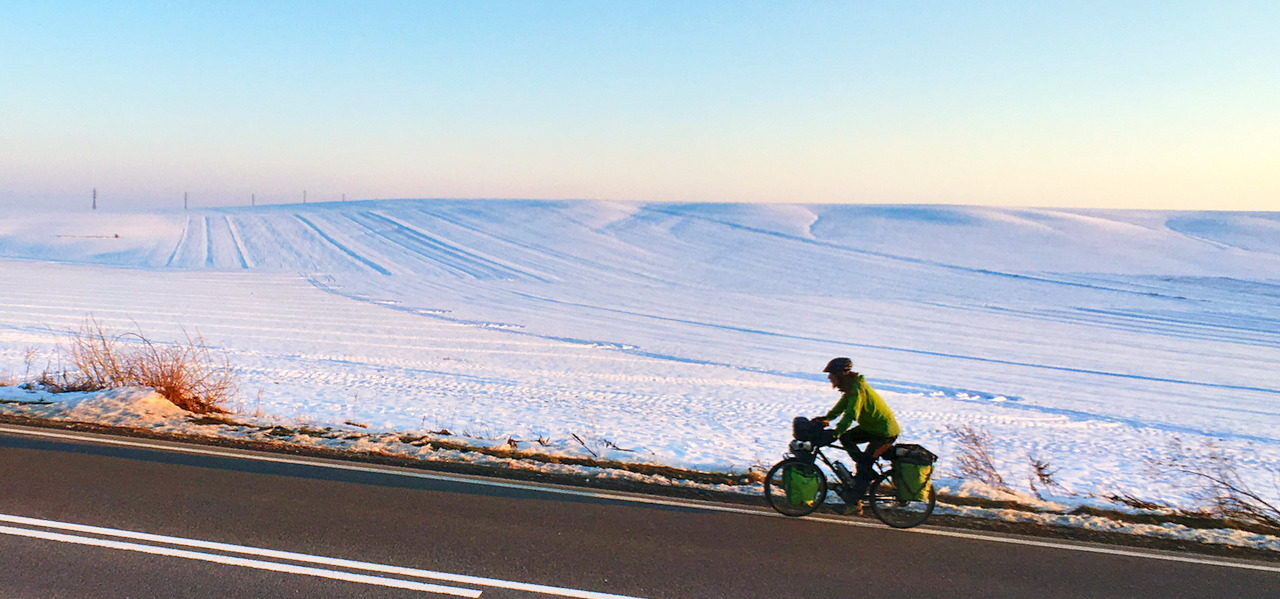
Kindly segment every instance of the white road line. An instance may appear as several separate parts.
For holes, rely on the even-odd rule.
[[[1147,553],[1136,551],[1093,546],[1075,545],[1025,539],[1009,538],[937,529],[910,529],[902,532],[961,538],[1048,548],[1067,549],[1075,551],[1179,562],[1280,573],[1280,566],[1225,561],[1173,555]]]
[[[108,536],[159,543],[308,563],[466,584],[522,591],[580,599],[641,599],[636,597],[564,588],[448,573],[284,551],[115,529],[4,514],[0,514],[0,522]],[[10,529],[0,525],[0,531],[25,529]]]
[[[242,567],[311,576],[357,583],[473,598],[480,598],[481,590],[466,589],[323,569],[183,550],[42,531],[0,526],[0,534],[4,534],[62,542],[210,562]]]
[[[786,517],[771,511],[730,506],[706,502],[669,500],[637,495],[626,495],[460,476],[333,463],[192,447],[170,446],[143,442],[85,436],[69,433],[39,431],[0,426],[0,431],[23,435],[52,437],[112,445],[126,446],[237,459],[243,459],[446,481],[492,487],[516,489],[634,503],[669,506],[768,517]],[[1111,555],[1280,573],[1280,566],[1240,562],[1094,546],[1017,538],[930,528],[894,529],[878,524],[833,517],[806,517],[802,520],[855,527],[874,528],[892,532],[929,535]]]

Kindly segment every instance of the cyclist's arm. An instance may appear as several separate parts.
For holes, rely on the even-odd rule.
[[[844,415],[835,427],[835,435],[838,437],[850,428],[855,422],[856,415],[860,412],[864,399],[863,391],[860,385],[857,390],[848,392],[842,395],[840,402],[837,406],[844,405]]]
[[[818,419],[822,421],[824,426],[834,418],[838,417],[845,409],[848,402],[848,394],[842,394],[840,398],[827,414],[826,414]]]

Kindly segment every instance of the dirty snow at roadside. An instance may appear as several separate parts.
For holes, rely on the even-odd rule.
[[[444,431],[479,444],[508,443],[561,453],[729,472],[770,464],[784,452],[792,416],[821,414],[837,399],[818,370],[832,356],[848,355],[897,412],[907,442],[923,443],[942,455],[941,471],[955,472],[953,425],[971,425],[990,433],[995,463],[1010,484],[1026,493],[1032,458],[1054,466],[1059,487],[1041,490],[1046,500],[1069,504],[1117,494],[1185,508],[1199,505],[1191,481],[1151,474],[1149,461],[1212,453],[1229,456],[1241,474],[1277,471],[1280,459],[1280,213],[1150,212],[907,206],[644,204],[589,202],[404,200],[177,212],[0,215],[0,384],[22,382],[67,366],[59,347],[90,315],[107,328],[171,342],[197,332],[236,368],[240,390],[230,407],[236,420],[412,434]],[[21,389],[0,386],[0,410],[54,409],[20,401]],[[107,403],[69,408],[97,421],[129,420]],[[1280,491],[1265,474],[1253,490],[1278,503]]]

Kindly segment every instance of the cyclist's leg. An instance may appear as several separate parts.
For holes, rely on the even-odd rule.
[[[860,427],[856,427],[841,435],[841,443],[849,453],[856,466],[856,472],[852,492],[853,498],[859,498],[864,495],[874,474],[872,466],[875,460],[892,445],[896,437],[888,438],[875,434],[869,433]],[[866,450],[859,450],[855,447],[861,443],[867,443]]]
[[[840,436],[841,443],[846,449],[855,465],[855,472],[853,494],[854,498],[859,497],[864,494],[871,476],[871,471],[870,467],[875,458],[867,459],[873,444],[879,437],[869,433],[860,427],[854,427]],[[869,443],[866,450],[859,449],[858,444]]]
[[[869,441],[866,448],[857,462],[857,470],[853,492],[855,498],[860,498],[865,495],[875,474],[873,467],[875,460],[891,447],[896,437],[890,438],[880,437]]]

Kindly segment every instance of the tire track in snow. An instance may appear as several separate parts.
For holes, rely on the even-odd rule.
[[[470,223],[455,215],[448,215],[439,211],[416,208],[416,212],[423,215],[486,238],[533,253],[544,262],[557,261],[565,265],[558,270],[567,270],[573,268],[590,270],[590,277],[600,280],[615,279],[627,281],[639,280],[662,284],[669,283],[667,279],[656,277],[640,271],[632,270],[621,270],[621,265],[616,263],[608,266],[586,258],[535,244],[493,234],[482,227]]]
[[[383,275],[390,276],[392,273],[385,268],[359,254],[333,238],[316,225],[306,218],[301,215],[294,214],[295,218],[314,231],[323,239],[331,245],[354,260]]]
[[[991,364],[1032,368],[1053,371],[1133,380],[1203,387],[1216,389],[1257,392],[1280,395],[1280,389],[1208,382],[1133,374],[1010,360],[894,346],[890,346],[791,334],[765,330],[677,318],[562,300],[515,291],[514,295],[545,303],[565,305],[654,320],[754,335],[758,335],[825,344],[834,344],[841,347],[854,347]],[[788,377],[788,373],[759,369],[748,369],[730,364],[634,351],[632,353],[676,361],[727,366],[741,370],[757,371]],[[808,374],[804,374],[802,378],[813,378]]]
[[[1264,328],[1250,328],[1211,323],[1202,323],[1165,317],[1077,307],[1073,312],[1024,312],[1037,319],[1131,333],[1148,334],[1197,341],[1206,341],[1280,349],[1280,338]],[[996,312],[1002,311],[991,307],[983,307],[985,311]],[[1003,310],[1008,313],[1018,313],[1012,310]]]
[[[523,327],[514,327],[500,323],[470,320],[448,316],[443,313],[426,312],[413,308],[396,305],[376,304],[394,310],[443,322],[461,325],[471,328],[491,330],[496,332],[581,347],[588,347],[595,350],[617,351],[650,359],[671,360],[687,363],[735,367],[727,364],[695,360],[690,360],[657,354],[642,353],[634,346],[606,341],[601,341],[545,335],[523,330]],[[319,289],[338,296],[365,303],[375,303],[366,299],[327,285],[320,281],[312,279],[312,283]]]
[[[186,219],[182,233],[179,238],[167,260],[165,266],[170,267],[172,266],[179,252],[186,242],[188,237],[191,221],[190,216]]]
[[[1105,291],[1133,295],[1171,299],[1186,299],[1181,297],[1155,292],[1147,292],[1051,278],[1034,275],[963,266],[936,261],[856,248],[832,242],[807,238],[776,231],[721,220],[705,216],[645,205],[641,210],[667,215],[671,217],[702,221],[729,228],[853,254],[902,263],[919,265],[958,272],[1040,283]]]
[[[249,260],[247,251],[246,251],[240,235],[237,228],[231,219],[229,215],[224,215],[224,219],[235,249],[242,269],[248,269],[254,266]]]
[[[542,282],[549,282],[546,278],[466,249],[461,246],[429,234],[417,227],[401,220],[378,212],[364,212],[360,215],[384,222],[394,227],[393,231],[400,234],[395,235],[360,222],[350,215],[347,217],[353,222],[365,227],[378,236],[432,262],[476,279],[532,279]]]
[[[1001,306],[969,306],[961,308],[951,304],[932,302],[923,303],[937,309],[973,311],[1030,320],[1039,323],[1053,323],[1074,326],[1084,326],[1145,336],[1152,335],[1182,339],[1274,348],[1280,348],[1280,337],[1271,331],[1280,331],[1280,326],[1269,319],[1262,319],[1260,324],[1252,328],[1225,323],[1150,315],[1079,307],[1068,310],[1041,309],[1037,310],[1023,309]]]

